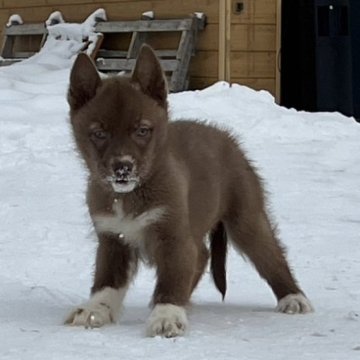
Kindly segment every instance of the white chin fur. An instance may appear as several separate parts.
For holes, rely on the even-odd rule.
[[[113,190],[117,193],[128,193],[134,190],[138,183],[135,181],[129,181],[128,183],[124,184],[120,184],[113,182],[111,184],[113,188]]]

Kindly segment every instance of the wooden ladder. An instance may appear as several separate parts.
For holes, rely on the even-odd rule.
[[[150,34],[179,32],[181,33],[177,48],[166,50],[155,50],[155,51],[168,78],[170,92],[177,92],[187,89],[188,85],[188,73],[191,57],[195,52],[197,36],[197,32],[204,29],[206,25],[206,16],[193,16],[183,19],[155,20],[151,19],[131,21],[110,21],[100,22],[96,24],[95,31],[104,34],[104,42],[107,35],[131,34],[131,39],[127,51],[111,50],[107,50],[100,47],[95,57],[98,70],[105,72],[131,72],[134,67],[137,55],[142,44],[146,43]]]
[[[0,61],[0,66],[10,65],[30,57],[40,50],[44,43],[47,35],[47,30],[44,23],[38,23],[20,24],[15,22],[11,22],[10,26],[5,27],[4,32],[4,39],[3,44],[0,55],[2,58]],[[17,46],[17,42],[33,36],[36,36],[40,37],[40,40],[36,47],[36,50],[32,51],[21,51],[21,46]]]
[[[4,29],[4,36],[3,45],[0,54],[0,66],[4,66],[19,62],[32,56],[39,52],[43,46],[49,34],[49,28],[62,22],[66,25],[63,19],[50,19],[52,13],[46,22],[40,23],[34,23],[24,24],[19,22],[19,20],[11,20],[12,17],[10,17],[8,24]],[[97,37],[93,39],[84,38],[81,51],[86,51],[93,59],[98,50],[98,46],[102,41],[102,34],[97,34]],[[102,21],[102,18],[96,18],[96,21]],[[29,46],[32,50],[28,50]]]

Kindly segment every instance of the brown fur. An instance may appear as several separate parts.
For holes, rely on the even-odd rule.
[[[125,215],[134,217],[156,207],[165,207],[165,215],[145,229],[143,250],[118,239],[118,234],[100,233],[93,293],[105,287],[121,288],[129,282],[129,267],[136,267],[139,257],[145,257],[146,261],[156,267],[157,282],[153,297],[153,303],[185,305],[204,272],[209,256],[204,240],[210,231],[211,244],[212,272],[215,283],[224,297],[226,290],[225,267],[227,241],[226,233],[237,249],[251,260],[259,273],[268,283],[278,299],[301,292],[289,269],[283,250],[266,213],[262,185],[254,169],[244,155],[236,141],[225,131],[195,122],[185,121],[168,122],[166,83],[160,65],[151,49],[145,45],[141,51],[132,78],[117,77],[101,80],[89,58],[80,54],[73,68],[68,98],[71,109],[71,122],[76,142],[89,170],[89,178],[87,200],[91,216],[112,215],[114,200],[121,201]],[[115,192],[107,178],[113,175],[113,164],[124,155],[130,155],[135,161],[139,182],[133,191],[123,193]],[[144,136],[137,132],[144,123],[152,130]],[[105,133],[105,139],[100,139],[103,133],[96,133],[99,129]]]

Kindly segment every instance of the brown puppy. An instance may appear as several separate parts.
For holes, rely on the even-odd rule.
[[[209,255],[205,240],[210,233],[211,267],[215,283],[224,296],[226,291],[225,268],[227,234],[237,249],[251,260],[259,273],[269,284],[278,300],[277,310],[286,313],[305,313],[313,310],[311,305],[292,276],[283,251],[265,211],[263,190],[258,177],[233,138],[226,132],[196,122],[180,121],[169,123],[168,118],[166,81],[159,62],[150,47],[143,45],[131,78],[117,77],[101,80],[92,61],[84,54],[79,55],[72,69],[68,98],[71,109],[71,123],[78,148],[89,170],[87,200],[91,216],[99,239],[94,283],[88,303],[73,311],[66,320],[68,324],[95,327],[117,321],[125,294],[137,268],[138,260],[142,259],[157,269],[157,282],[152,301],[153,309],[147,325],[147,335],[152,336],[160,335],[168,337],[182,335],[187,327],[187,318],[184,308],[206,267]]]

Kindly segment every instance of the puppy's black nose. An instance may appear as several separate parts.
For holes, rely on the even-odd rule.
[[[129,161],[118,161],[113,164],[113,168],[114,174],[118,177],[126,176],[130,174],[133,168],[133,163]]]

